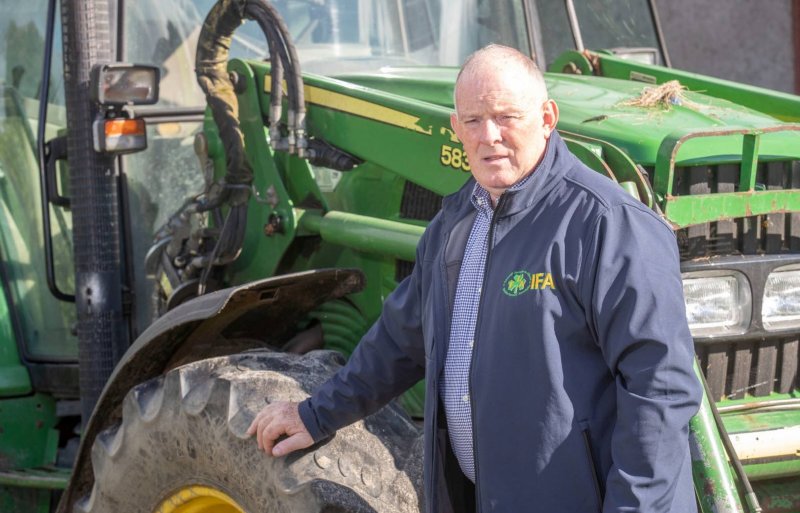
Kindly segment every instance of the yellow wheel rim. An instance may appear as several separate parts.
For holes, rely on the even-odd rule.
[[[161,503],[155,513],[244,513],[243,508],[227,494],[211,487],[199,485],[193,485],[178,490]]]

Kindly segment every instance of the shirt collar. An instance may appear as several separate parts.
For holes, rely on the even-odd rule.
[[[493,210],[490,193],[478,183],[476,181],[471,197],[471,201],[473,205],[478,211]],[[530,173],[510,187],[507,191],[515,191],[521,189],[529,180],[534,173]]]

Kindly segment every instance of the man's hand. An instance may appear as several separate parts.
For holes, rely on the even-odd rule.
[[[292,402],[277,402],[265,406],[257,415],[246,432],[250,436],[257,434],[258,449],[276,457],[283,456],[297,450],[307,448],[313,444],[313,440],[299,416],[298,403]],[[284,435],[288,437],[275,445],[276,440]]]

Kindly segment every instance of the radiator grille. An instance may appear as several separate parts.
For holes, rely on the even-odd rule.
[[[743,398],[746,394],[754,396],[766,396],[773,392],[788,393],[798,388],[798,339],[794,337],[783,340],[777,340],[717,344],[697,346],[697,354],[714,400],[733,399]]]
[[[772,214],[720,221],[693,226],[679,230],[677,234],[679,248],[682,260],[711,256],[737,254],[773,254],[789,252],[800,252],[800,213],[787,214]],[[739,164],[726,165],[676,168],[674,191],[677,196],[733,192],[739,189]],[[756,182],[758,190],[780,190],[790,188],[800,188],[800,162],[773,162],[759,165]]]
[[[441,207],[442,200],[442,196],[436,193],[426,189],[409,181],[405,183],[400,210],[400,218],[429,221],[437,214]]]
[[[401,218],[408,219],[430,221],[438,212],[441,207],[442,196],[426,189],[411,182],[407,181],[405,184],[401,203],[400,214]],[[409,261],[401,260],[397,260],[395,274],[396,281],[399,282],[412,273],[414,263]]]
[[[714,400],[739,399],[746,395],[765,396],[773,392],[787,393],[798,388],[798,369],[800,362],[798,355],[798,337],[794,336],[781,340],[727,343],[723,341],[708,345],[697,346],[697,353]],[[773,214],[707,223],[678,230],[677,235],[681,259],[686,260],[721,255],[742,255],[800,253],[800,213]],[[686,167],[676,169],[674,190],[677,195],[689,195],[734,192],[739,188],[739,164],[712,166]],[[800,189],[800,162],[774,162],[759,164],[756,181],[758,190]]]

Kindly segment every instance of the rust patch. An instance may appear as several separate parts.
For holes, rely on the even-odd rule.
[[[582,53],[590,63],[594,74],[600,74],[600,57],[599,55],[588,50],[584,50]]]

